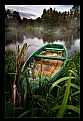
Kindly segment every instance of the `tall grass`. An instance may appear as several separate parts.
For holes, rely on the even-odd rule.
[[[57,118],[72,117],[80,117],[80,58],[80,54],[79,52],[75,52],[75,54],[68,60],[67,65],[62,74],[52,83],[50,83],[42,87],[41,84],[39,89],[33,92],[33,90],[28,78],[28,69],[30,68],[26,68],[23,72],[20,72],[20,70],[22,66],[22,61],[21,63],[22,57],[27,48],[26,44],[25,44],[20,52],[18,50],[17,56],[18,54],[17,61],[17,65],[11,65],[11,67],[13,69],[9,69],[9,67],[10,65],[6,65],[6,71],[8,73],[13,76],[15,73],[18,78],[16,78],[16,97],[15,107],[13,109],[13,101],[10,95],[10,99],[11,105],[9,106],[7,105],[6,112],[10,109],[8,108],[12,109],[12,114],[8,113],[7,112],[6,116],[12,117],[11,116],[20,118],[25,117],[53,117]],[[12,76],[10,85],[13,85],[12,80],[14,80],[15,78]],[[12,88],[5,91],[9,91],[7,92],[14,90],[14,87],[12,90]],[[42,71],[42,63],[41,66],[40,70]],[[16,67],[18,67],[17,70],[17,74],[16,71]],[[41,79],[41,74],[40,76],[40,81]],[[33,71],[33,75],[34,77],[34,73]],[[6,64],[7,64],[8,61],[6,60],[7,61]],[[7,79],[6,81],[8,81]],[[11,73],[12,71],[12,74]]]
[[[79,106],[73,104],[71,100],[70,101],[70,96],[72,99],[72,95],[74,96],[75,95],[78,93],[80,93],[80,89],[79,86],[78,86],[75,84],[71,83],[71,80],[75,80],[75,77],[71,77],[71,72],[69,77],[67,77],[61,78],[52,84],[48,90],[49,91],[45,94],[38,94],[38,93],[33,95],[33,97],[34,97],[32,102],[30,106],[32,107],[30,108],[27,107],[27,110],[20,115],[19,114],[20,119],[22,117],[30,117],[28,116],[33,117],[60,117],[60,118],[65,116],[66,118],[65,114],[68,114],[70,112],[70,115],[68,116],[72,116],[72,111],[74,112],[74,116],[75,114],[77,118],[77,115],[79,118],[80,110]],[[52,94],[52,90],[56,87],[58,87],[58,90],[56,91],[57,95],[56,96]],[[72,93],[70,93],[72,89],[71,87],[75,88],[78,91],[76,91],[71,94]],[[65,81],[66,79],[66,82],[63,87],[57,85],[61,85],[59,84],[64,82],[62,81]],[[78,105],[78,100],[77,103]],[[33,116],[32,114],[33,111]],[[70,108],[70,111],[69,110]]]
[[[6,53],[6,58],[5,56],[6,60],[5,71],[6,75],[9,74],[9,77],[13,77],[9,79],[11,80],[7,80],[5,81],[7,81],[6,84],[8,83],[9,84],[11,85],[10,89],[7,90],[5,89],[7,93],[6,100],[8,96],[11,95],[8,101],[10,101],[11,98],[13,105],[12,109],[13,107],[13,112],[14,112],[13,116],[15,116],[15,112],[16,102],[17,100],[17,104],[18,103],[22,102],[21,101],[21,91],[22,93],[21,89],[22,91],[22,86],[20,85],[19,84],[21,80],[20,79],[20,75],[19,77],[20,73],[20,69],[22,65],[23,61],[23,57],[25,52],[27,48],[27,46],[28,45],[24,44],[20,52],[19,49],[19,45],[16,45],[16,52],[10,52],[10,51]],[[16,100],[16,98],[19,97],[20,99]],[[13,54],[13,56],[12,56],[9,54]],[[12,59],[13,57],[13,60],[10,60]],[[9,83],[8,81],[9,81],[11,82]],[[20,104],[18,105],[22,106]],[[9,55],[7,55],[8,53]],[[10,92],[11,90],[11,94]],[[13,64],[12,62],[13,61]],[[8,65],[9,64],[11,65]],[[7,103],[6,104],[7,106]]]

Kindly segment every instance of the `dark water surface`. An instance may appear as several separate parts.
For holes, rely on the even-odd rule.
[[[67,48],[69,56],[73,54],[74,54],[74,50],[79,50],[80,48],[80,38],[79,33],[72,33],[74,34],[70,33],[66,34],[63,33],[59,34],[61,33],[57,34],[56,33],[54,34],[55,33],[51,34],[53,33],[49,34],[45,34],[39,33],[35,35],[31,34],[23,35],[25,34],[19,33],[16,38],[16,35],[6,36],[5,39],[6,43],[5,41],[5,48],[6,52],[8,50],[15,51],[16,49],[16,43],[18,43],[20,47],[21,48],[25,42],[26,43],[28,44],[26,45],[32,45],[30,46],[29,46],[27,51],[26,53],[26,57],[27,57],[37,50],[39,48],[48,43],[59,43],[65,45],[66,49]]]

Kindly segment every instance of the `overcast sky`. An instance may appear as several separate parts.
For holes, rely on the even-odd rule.
[[[6,10],[7,9],[10,9],[16,11],[18,11],[21,17],[21,18],[26,17],[29,19],[30,18],[35,19],[39,17],[41,17],[42,14],[43,12],[44,7],[47,11],[50,7],[54,10],[55,8],[55,10],[63,12],[66,11],[70,11],[70,9],[71,9],[73,5],[5,5]]]

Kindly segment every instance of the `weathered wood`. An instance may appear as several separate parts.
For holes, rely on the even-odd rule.
[[[60,60],[65,60],[65,57],[55,56],[46,56],[38,55],[34,55],[34,58],[38,58],[47,59]]]
[[[43,50],[49,50],[60,51],[64,51],[64,49],[56,48],[46,48]]]

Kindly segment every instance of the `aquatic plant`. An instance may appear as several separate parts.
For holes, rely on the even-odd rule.
[[[15,65],[14,66],[10,65],[9,66],[12,66],[13,69],[10,70],[6,62],[6,73],[7,71],[11,74],[9,75],[14,75],[19,78],[13,78],[11,80],[12,83],[9,85],[14,85],[13,84],[14,79],[16,79],[15,81],[16,87],[15,87],[12,86],[12,89],[7,92],[7,95],[9,95],[9,91],[12,92],[17,93],[15,94],[17,95],[13,97],[14,99],[13,101],[11,96],[8,97],[10,97],[8,101],[10,102],[9,105],[6,101],[6,117],[16,117],[20,118],[25,117],[53,117],[57,118],[70,117],[80,117],[80,62],[79,55],[80,57],[80,52],[75,52],[75,54],[68,60],[67,65],[62,74],[56,79],[51,83],[47,83],[49,84],[40,86],[41,87],[37,90],[33,92],[32,88],[29,82],[28,76],[28,72],[29,68],[27,68],[22,72],[20,72],[21,66],[21,58],[23,54],[22,54],[26,49],[26,45],[25,45],[24,49],[21,50],[19,55],[17,52],[18,57],[17,55],[18,64],[17,62],[18,68],[17,69],[17,74],[15,69],[17,66]],[[11,114],[10,111],[8,114],[8,110],[11,110]],[[42,70],[42,63],[41,65],[41,72]],[[41,75],[40,77],[40,82],[41,80]],[[16,88],[16,92],[14,89]],[[13,73],[14,70],[15,73]],[[33,74],[34,76],[34,71]],[[23,82],[24,79],[24,84]],[[17,63],[13,63],[15,64]],[[6,81],[8,81],[7,79]]]

